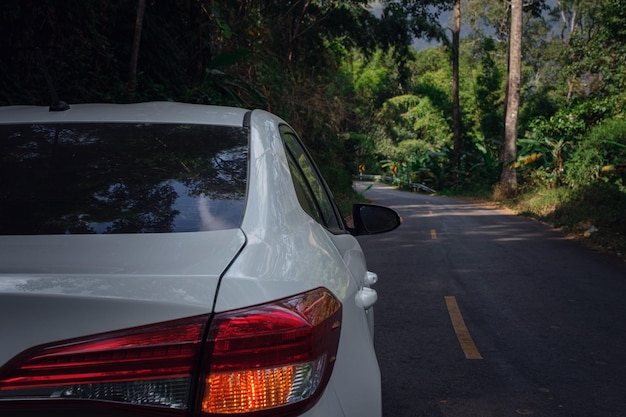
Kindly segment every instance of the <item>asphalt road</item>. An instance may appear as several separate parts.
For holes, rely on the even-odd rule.
[[[454,199],[398,191],[383,185],[376,185],[364,193],[371,201],[395,208],[404,220],[400,228],[390,233],[358,238],[368,258],[368,267],[379,275],[376,311],[376,347],[382,372],[384,417],[496,417],[532,416],[545,417],[626,417],[626,264],[608,255],[596,252],[538,222]]]

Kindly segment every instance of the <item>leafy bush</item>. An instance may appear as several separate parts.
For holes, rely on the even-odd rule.
[[[586,139],[579,143],[566,165],[566,175],[569,184],[574,187],[588,186],[599,181],[611,183],[615,185],[624,192],[626,183],[625,173],[626,163],[626,120],[613,118],[606,120],[593,128]]]
[[[626,219],[623,214],[624,207],[626,207],[626,193],[616,185],[603,182],[598,182],[593,184],[584,186],[574,190],[570,190],[568,198],[564,201],[550,214],[544,218],[559,227],[563,228],[566,232],[587,237],[594,243],[617,253],[626,254]]]

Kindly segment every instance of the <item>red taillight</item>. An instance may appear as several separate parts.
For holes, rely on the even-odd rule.
[[[320,288],[297,296],[254,307],[217,314],[211,320],[209,316],[201,316],[109,333],[37,347],[23,353],[0,369],[0,408],[11,405],[9,400],[52,400],[62,399],[106,401],[110,404],[148,405],[175,410],[190,410],[196,405],[204,415],[246,414],[279,416],[286,412],[301,412],[311,406],[321,393],[330,376],[338,348],[341,319],[341,304],[329,291]],[[206,324],[211,322],[206,346],[202,348]],[[200,398],[193,400],[194,392],[199,392]],[[199,391],[194,388],[199,380],[201,384]],[[82,403],[72,403],[72,407],[78,407]],[[205,360],[199,358],[203,349]]]
[[[205,387],[201,407],[203,412],[209,414],[242,414],[258,412],[268,412],[274,415],[296,409],[300,412],[310,406],[322,391],[330,376],[338,348],[341,322],[341,303],[325,289],[318,289],[313,291],[269,304],[236,311],[219,314],[213,319],[209,333],[210,371],[205,380]]]
[[[188,408],[190,377],[195,368],[204,332],[210,316],[200,316],[191,318],[94,336],[85,339],[71,340],[36,348],[25,352],[5,366],[6,371],[0,374],[0,398],[43,398],[87,399],[162,406],[181,409]]]

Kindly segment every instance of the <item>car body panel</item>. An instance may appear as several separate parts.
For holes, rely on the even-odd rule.
[[[264,112],[254,111],[251,118],[250,175],[247,205],[241,227],[247,238],[247,243],[245,248],[229,269],[220,286],[220,295],[216,304],[216,312],[257,304],[323,286],[329,289],[341,300],[345,299],[351,282],[350,275],[345,268],[340,268],[343,262],[326,230],[305,213],[301,207],[295,194],[278,129],[281,120]],[[321,272],[319,265],[325,265],[327,269]],[[356,239],[349,237],[357,245]]]

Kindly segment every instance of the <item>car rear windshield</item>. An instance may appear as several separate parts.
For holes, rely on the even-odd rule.
[[[76,124],[44,124],[0,125],[0,234],[166,233],[217,230],[238,227],[243,213],[247,178],[248,132],[246,128],[187,124],[80,123]]]

